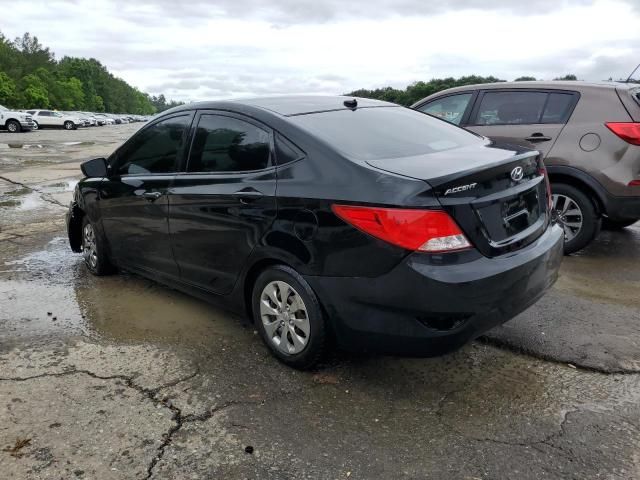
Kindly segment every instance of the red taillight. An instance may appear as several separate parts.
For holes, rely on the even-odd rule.
[[[366,233],[405,249],[436,253],[455,251],[467,249],[472,246],[458,226],[446,212],[439,210],[426,210],[370,207],[343,205],[333,205],[332,209],[341,219]]]
[[[539,172],[545,179],[546,190],[547,200],[549,210],[553,209],[553,204],[551,188],[550,182],[546,169],[543,167],[539,169]]]
[[[640,186],[640,180],[631,180],[633,181],[629,182],[628,186]]]
[[[626,122],[608,122],[604,124],[614,133],[619,137],[625,141],[631,144],[640,146],[640,123]]]

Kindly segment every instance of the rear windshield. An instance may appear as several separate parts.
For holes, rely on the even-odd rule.
[[[289,117],[292,121],[328,143],[348,157],[360,160],[388,159],[419,155],[452,149],[482,142],[481,138],[463,129],[420,112],[401,107],[371,107],[352,110],[341,110]]]

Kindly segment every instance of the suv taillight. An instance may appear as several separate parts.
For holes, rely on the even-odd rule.
[[[549,177],[545,167],[543,167],[539,169],[539,173],[544,177],[545,181],[546,190],[547,202],[549,210],[552,210],[553,206],[553,203],[551,187]]]
[[[427,210],[371,207],[344,205],[332,205],[332,209],[336,215],[346,222],[366,233],[392,244],[409,250],[433,253],[440,253],[464,250],[473,247],[453,219],[445,212],[441,210]]]
[[[631,144],[640,146],[640,123],[636,122],[608,122],[604,124],[612,131],[612,132],[625,141]]]

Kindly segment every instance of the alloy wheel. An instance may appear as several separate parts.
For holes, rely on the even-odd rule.
[[[7,128],[9,132],[13,133],[17,132],[17,125],[13,122],[9,122]]]
[[[277,349],[289,355],[300,353],[307,345],[310,333],[310,325],[307,310],[302,298],[292,286],[283,281],[272,281],[265,286],[260,297],[260,314],[263,325],[268,338]]]
[[[565,238],[565,242],[569,242],[575,238],[580,232],[582,228],[584,219],[582,211],[576,202],[571,198],[565,195],[557,194],[552,194],[553,205],[553,209],[556,213],[556,217],[559,223],[563,227]]]
[[[83,235],[83,242],[82,246],[84,259],[88,266],[94,269],[97,267],[98,259],[97,245],[96,245],[94,229],[90,223],[87,223],[84,228]]]

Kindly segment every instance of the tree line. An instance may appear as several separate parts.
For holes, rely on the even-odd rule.
[[[409,106],[421,99],[445,89],[462,86],[485,83],[504,82],[504,80],[491,76],[486,77],[473,75],[456,78],[450,77],[438,79],[433,79],[427,82],[421,81],[416,82],[408,86],[404,89],[397,89],[390,86],[371,90],[367,89],[359,89],[346,94],[348,96],[353,96],[376,99],[396,103],[402,105]],[[555,80],[577,80],[576,76],[571,73],[562,77],[553,78]],[[536,81],[535,77],[527,76],[523,76],[515,79],[515,81]]]
[[[56,60],[54,53],[40,43],[37,37],[26,33],[12,41],[8,39],[0,32],[0,104],[14,108],[33,108],[137,114],[152,114],[180,104],[176,102],[168,102],[163,95],[151,96],[133,87],[123,80],[114,76],[98,60],[65,56],[60,60]]]

